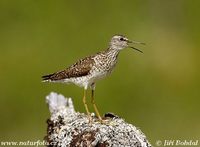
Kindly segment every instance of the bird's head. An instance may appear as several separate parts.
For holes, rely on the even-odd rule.
[[[130,40],[126,37],[122,35],[116,35],[114,36],[113,36],[110,42],[110,48],[118,50],[121,50],[125,48],[129,48],[129,47],[136,50],[140,52],[142,52],[142,51],[132,46],[132,44],[144,44],[144,43],[133,41]]]

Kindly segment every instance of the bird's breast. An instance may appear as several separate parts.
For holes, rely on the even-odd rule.
[[[97,79],[101,79],[103,78],[109,74],[111,73],[114,68],[116,64],[116,61],[112,62],[114,61],[106,61],[108,62],[103,61],[99,61],[97,62],[96,62],[91,71],[91,75],[94,75],[91,77]]]

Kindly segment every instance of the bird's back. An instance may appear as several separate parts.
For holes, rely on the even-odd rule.
[[[84,76],[88,75],[94,63],[94,61],[92,57],[93,56],[88,56],[90,57],[87,57],[83,59],[77,61],[76,63],[65,69],[48,75],[42,76],[44,82],[45,81],[60,81],[71,78],[75,78]]]
[[[106,76],[112,71],[115,66],[117,59],[117,58],[119,51],[114,50],[110,49],[109,49],[102,51],[97,53],[97,54],[90,56],[89,56],[78,61],[74,64],[63,70],[56,72],[55,73],[43,76],[43,81],[56,82],[73,83],[80,86],[84,86],[89,85],[95,82],[99,79],[101,79]]]

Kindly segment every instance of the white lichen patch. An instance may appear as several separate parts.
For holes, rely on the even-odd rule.
[[[145,135],[141,131],[131,124],[126,123],[122,118],[117,117],[109,118],[104,118],[107,120],[106,123],[100,123],[96,117],[92,115],[92,121],[90,124],[87,115],[75,111],[71,99],[66,98],[63,96],[55,93],[51,93],[46,99],[51,113],[51,117],[48,121],[47,141],[51,144],[55,146],[68,147],[93,147],[98,146],[105,147],[109,146],[116,147],[150,147],[151,145],[147,140]]]

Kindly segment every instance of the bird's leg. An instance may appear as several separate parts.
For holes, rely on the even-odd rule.
[[[94,88],[92,88],[91,97],[91,101],[93,105],[95,112],[97,115],[97,116],[102,123],[102,119],[99,112],[97,107],[95,103],[94,96]]]
[[[91,117],[88,106],[86,100],[86,95],[87,89],[84,89],[84,93],[83,100],[84,106],[88,116],[89,120],[90,123],[91,121]]]

